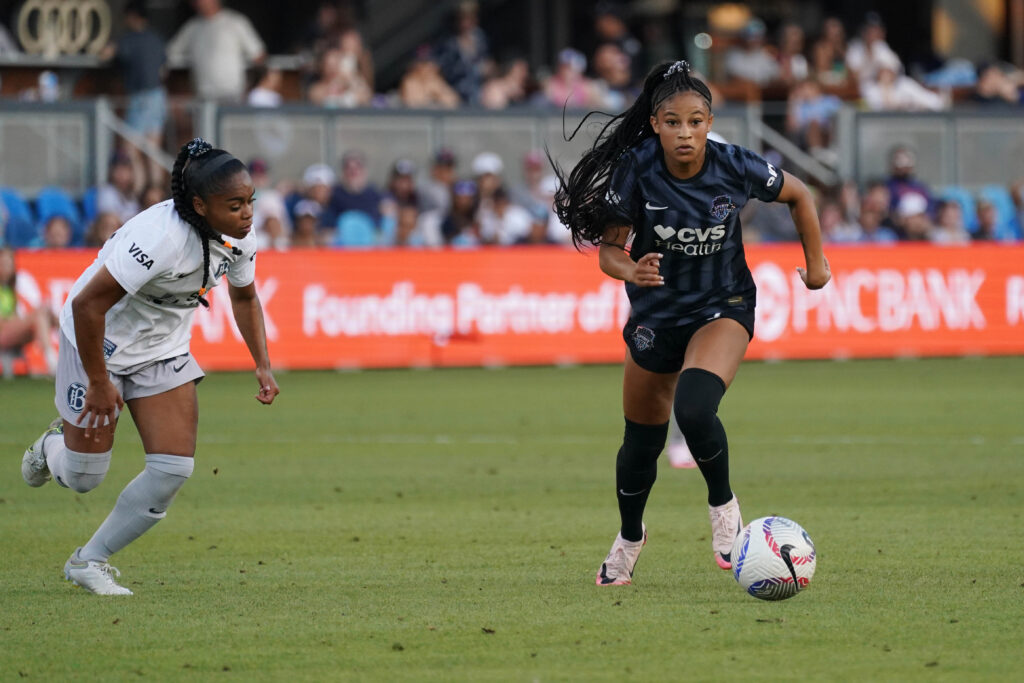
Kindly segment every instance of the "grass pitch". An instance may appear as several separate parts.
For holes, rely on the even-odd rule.
[[[252,400],[257,385],[251,375],[211,375],[199,388],[202,413],[196,471],[161,524],[112,559],[135,596],[101,599],[62,581],[62,564],[108,513],[121,489],[144,465],[132,422],[123,419],[108,480],[86,496],[50,484],[36,491],[22,484],[19,455],[54,415],[51,384],[34,379],[0,383],[0,444],[8,458],[0,473],[0,680],[554,681],[559,680],[1004,680],[1024,677],[1024,555],[1020,531],[1024,506],[1024,358],[745,364],[720,411],[730,435],[733,482],[747,519],[772,513],[791,517],[805,526],[819,550],[817,574],[807,591],[783,603],[763,603],[745,595],[711,557],[704,485],[698,472],[672,470],[664,462],[645,517],[651,535],[631,587],[596,588],[592,579],[618,528],[612,471],[621,433],[620,367],[280,374],[283,395],[268,409]]]

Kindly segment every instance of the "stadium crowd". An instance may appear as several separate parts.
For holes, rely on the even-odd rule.
[[[568,243],[569,235],[552,216],[551,199],[556,183],[542,150],[530,150],[524,155],[522,177],[507,177],[505,159],[483,150],[470,161],[471,175],[458,178],[454,153],[443,148],[424,169],[407,159],[370,159],[355,147],[344,154],[336,166],[313,164],[298,178],[271,183],[265,159],[248,160],[258,191],[256,227],[264,247],[420,247]],[[335,108],[376,107],[429,109],[537,107],[616,111],[636,96],[642,76],[652,63],[675,53],[677,47],[655,34],[636,39],[620,5],[600,2],[593,13],[593,30],[586,50],[565,46],[550,69],[533,70],[523,57],[494,60],[474,2],[460,2],[450,34],[415,51],[395,88],[381,93],[374,82],[374,61],[348,3],[323,2],[297,50],[306,56],[302,96],[313,105]],[[765,98],[786,101],[785,132],[794,142],[827,167],[837,162],[833,134],[836,115],[845,100],[868,110],[939,111],[958,101],[1013,107],[1024,103],[1024,73],[1003,63],[972,64],[953,58],[927,71],[906,65],[887,42],[881,18],[870,12],[849,41],[843,23],[834,17],[823,21],[818,35],[808,36],[798,23],[783,23],[772,38],[764,22],[752,15],[732,37],[719,62],[707,64],[715,103]],[[128,126],[160,145],[168,110],[162,75],[167,62],[189,65],[196,97],[274,108],[283,104],[282,73],[267,66],[264,43],[245,15],[222,6],[220,0],[194,0],[195,13],[167,43],[148,26],[144,2],[131,1],[125,11],[125,32],[102,53],[122,69]],[[930,188],[915,178],[915,152],[910,147],[891,150],[890,175],[859,186],[852,182],[816,188],[823,230],[829,242],[931,241],[945,244],[1020,239],[1024,214],[1024,181],[970,193],[958,187]],[[166,174],[126,142],[112,158],[108,181],[78,198],[63,197],[54,187],[29,202],[7,189],[0,198],[0,239],[19,247],[96,246],[139,210],[168,197]],[[775,241],[796,239],[790,219],[776,208],[753,202],[744,218],[749,240]],[[386,188],[369,183],[369,165],[390,168]],[[0,49],[17,50],[9,37]],[[765,157],[782,161],[770,148]]]

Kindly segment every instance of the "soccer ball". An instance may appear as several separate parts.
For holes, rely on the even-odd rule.
[[[774,516],[757,519],[749,523],[736,538],[731,553],[733,577],[750,595],[763,600],[782,600],[792,597],[808,586],[816,567],[816,554],[814,545],[806,531],[797,523],[783,517]]]

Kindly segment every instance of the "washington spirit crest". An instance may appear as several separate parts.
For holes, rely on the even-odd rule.
[[[633,343],[637,351],[642,352],[652,347],[655,337],[655,333],[648,328],[638,326],[632,334]]]
[[[737,207],[731,201],[730,195],[719,195],[713,199],[710,210],[710,214],[717,220],[722,221]]]

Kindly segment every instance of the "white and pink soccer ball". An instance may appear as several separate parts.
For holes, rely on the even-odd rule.
[[[781,517],[773,516],[759,518],[749,523],[737,537],[731,550],[732,572],[737,582],[752,596],[766,600],[782,600],[792,597],[809,585],[816,569],[816,554],[814,545],[806,531],[797,522]]]

